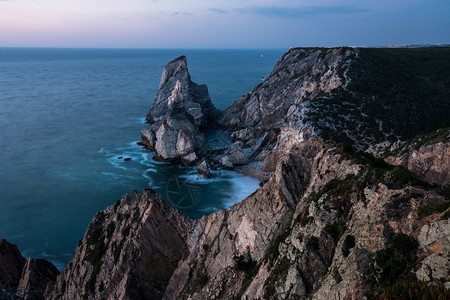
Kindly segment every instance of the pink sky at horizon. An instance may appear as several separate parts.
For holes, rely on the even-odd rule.
[[[186,2],[179,0],[135,0],[131,1],[115,0],[77,0],[0,0],[0,47],[22,46],[53,47],[107,47],[180,48],[284,48],[294,46],[375,45],[414,43],[448,43],[450,39],[450,22],[446,16],[450,9],[450,4],[443,0],[400,0],[393,4],[387,0],[380,0],[375,5],[367,1],[347,0],[317,0],[312,7],[310,1],[298,0],[248,0],[244,1],[228,0],[193,0]]]

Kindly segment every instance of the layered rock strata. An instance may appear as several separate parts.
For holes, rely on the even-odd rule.
[[[195,238],[190,235],[195,221],[188,218],[165,202],[151,190],[147,190],[142,194],[134,192],[112,206],[97,214],[77,247],[75,256],[53,285],[46,290],[46,299],[161,299],[168,283],[177,267],[180,260],[187,257],[189,247]]]

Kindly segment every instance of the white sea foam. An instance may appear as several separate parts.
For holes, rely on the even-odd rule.
[[[203,208],[199,208],[198,210],[204,213],[209,214],[213,213],[221,209],[222,208],[214,207],[201,207]]]
[[[112,172],[102,172],[101,174],[105,176],[111,177],[116,180],[125,179],[135,179],[135,177],[133,176],[122,174],[120,174]],[[103,183],[102,184],[103,186]]]
[[[144,117],[140,117],[136,119],[136,123],[139,124],[146,124],[146,118]]]

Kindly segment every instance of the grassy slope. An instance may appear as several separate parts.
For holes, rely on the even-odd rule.
[[[341,132],[346,129],[358,139],[364,137],[372,137],[371,143],[386,140],[406,139],[444,127],[450,127],[450,47],[434,47],[432,48],[365,48],[359,49],[359,56],[354,59],[347,73],[351,80],[346,90],[339,88],[333,91],[330,95],[319,97],[311,103],[316,109],[309,114],[309,118],[322,130],[322,136],[331,137],[339,141],[345,140],[347,136]],[[382,132],[378,132],[381,124]]]

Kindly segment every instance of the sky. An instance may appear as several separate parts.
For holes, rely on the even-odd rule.
[[[287,48],[301,46],[374,46],[408,44],[427,44],[450,43],[450,0],[267,0],[87,0],[0,0],[0,47],[72,47],[117,48]]]

